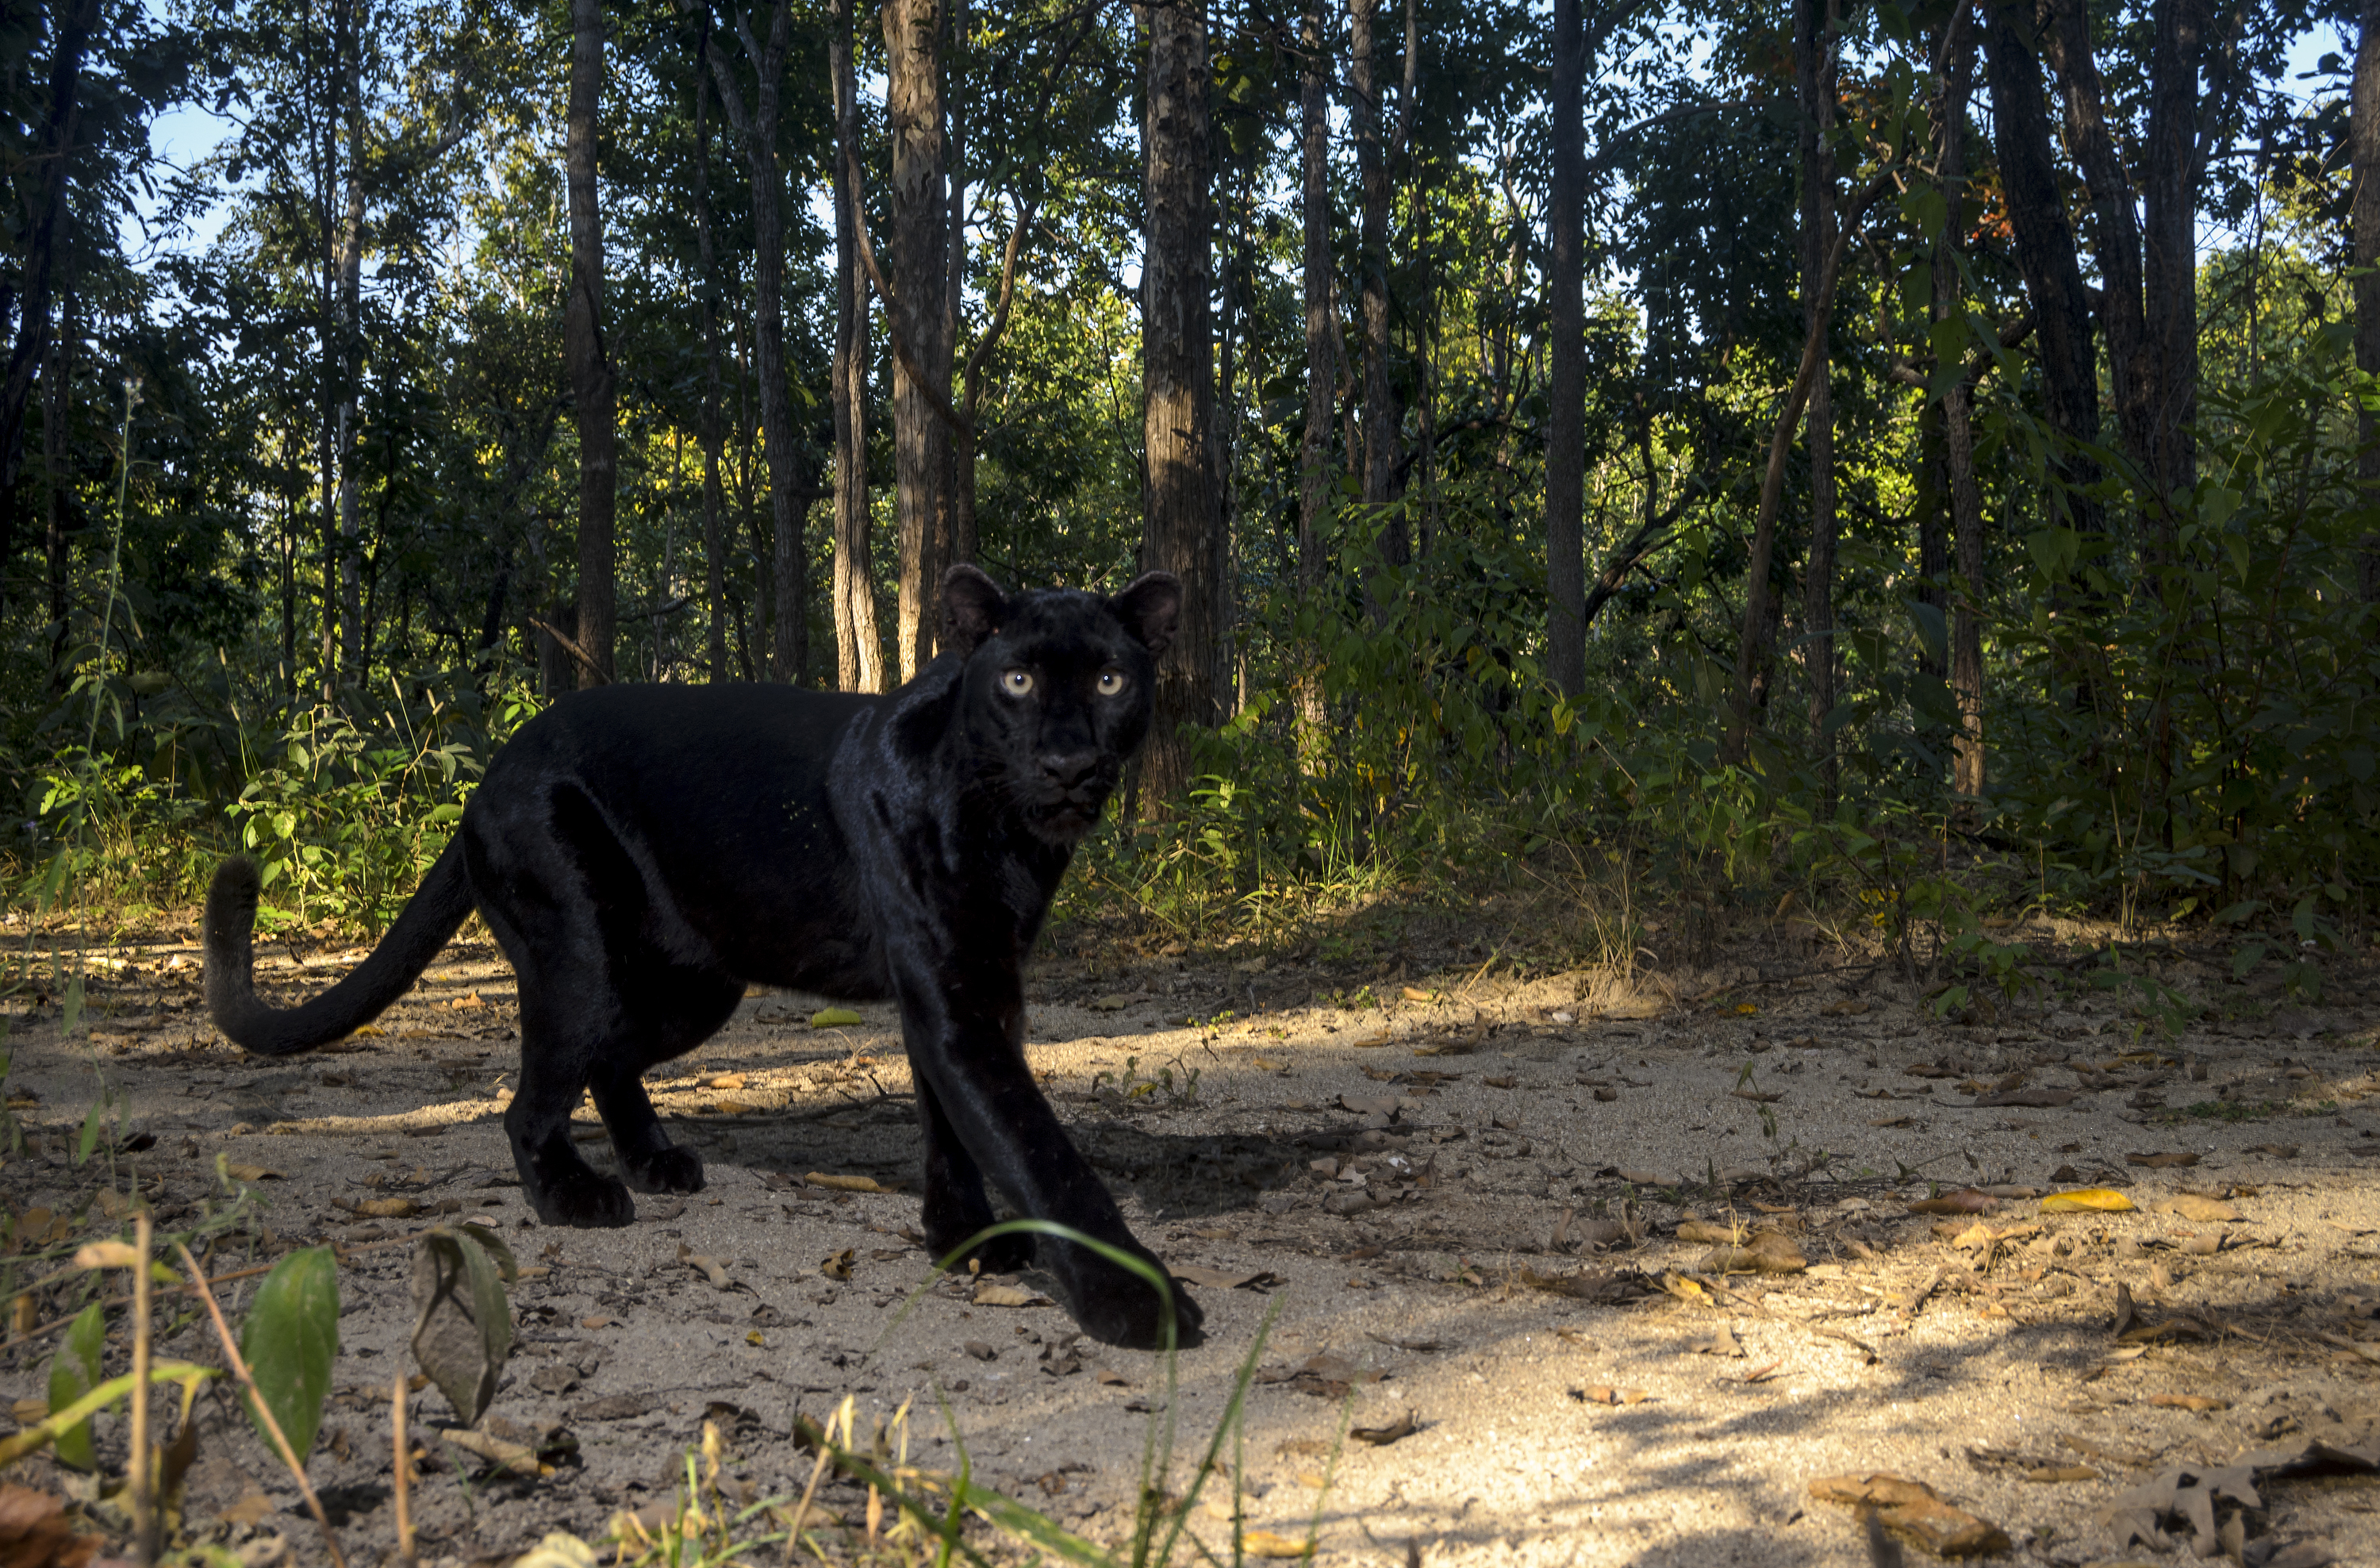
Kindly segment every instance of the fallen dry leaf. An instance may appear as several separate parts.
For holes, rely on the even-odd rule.
[[[555,1473],[555,1466],[540,1463],[534,1449],[528,1445],[507,1441],[485,1432],[469,1429],[445,1429],[441,1434],[446,1441],[475,1454],[511,1473],[527,1477],[550,1477]]]
[[[1938,1556],[1977,1556],[2009,1551],[2012,1546],[2009,1536],[1996,1525],[1944,1501],[1929,1485],[1885,1473],[1824,1477],[1809,1483],[1814,1499],[1875,1510],[1877,1522],[1888,1532]]]
[[[401,1197],[366,1199],[354,1205],[353,1211],[358,1217],[374,1219],[398,1219],[410,1217],[419,1211],[420,1207],[414,1198]]]
[[[1986,1213],[1998,1208],[1999,1200],[1978,1188],[1966,1187],[1909,1204],[1910,1212],[1931,1215],[1959,1215]]]
[[[578,1319],[579,1327],[585,1330],[592,1331],[618,1325],[619,1320],[607,1316],[591,1316]]]
[[[970,1306],[1014,1307],[1026,1307],[1051,1305],[1050,1299],[1023,1287],[994,1282],[987,1282],[978,1285],[970,1297]]]
[[[886,1190],[871,1177],[860,1175],[827,1173],[812,1172],[806,1174],[804,1181],[808,1185],[825,1189],[858,1193],[880,1193]]]
[[[2024,1478],[2029,1481],[2042,1483],[2064,1483],[2094,1481],[2100,1478],[2100,1472],[2087,1465],[2069,1465],[2065,1466],[2046,1466],[2024,1471]]]
[[[677,1259],[702,1274],[718,1290],[733,1289],[733,1282],[722,1265],[716,1259],[708,1256],[695,1253],[682,1242],[677,1248]],[[842,1256],[847,1260],[851,1255],[847,1250]],[[848,1278],[847,1268],[845,1274],[840,1277]]]
[[[1348,1435],[1360,1441],[1376,1446],[1386,1446],[1393,1443],[1419,1429],[1415,1413],[1409,1409],[1394,1421],[1379,1427],[1352,1427]]]
[[[1246,1555],[1269,1559],[1294,1559],[1311,1556],[1315,1549],[1313,1542],[1297,1539],[1262,1529],[1249,1529],[1240,1532],[1240,1548]]]
[[[1688,1341],[1687,1348],[1690,1353],[1737,1358],[1744,1357],[1745,1352],[1730,1325],[1722,1324],[1706,1337]]]
[[[448,1004],[451,1009],[459,1010],[467,1010],[483,1008],[487,1003],[475,992],[451,1001]]]
[[[2265,1155],[2281,1159],[2295,1159],[2300,1151],[2300,1145],[2261,1144],[2248,1147],[2242,1152]]]
[[[856,1249],[846,1247],[822,1259],[819,1266],[820,1272],[828,1278],[840,1281],[849,1281],[853,1276],[853,1268],[856,1258]],[[680,1250],[681,1258],[689,1261],[694,1259],[682,1244]],[[724,1277],[722,1273],[713,1278],[713,1284],[722,1284]]]
[[[2151,1396],[2147,1402],[2152,1406],[2179,1409],[2201,1413],[2230,1409],[2230,1401],[2204,1395],[2168,1393]]]
[[[232,1180],[243,1182],[254,1182],[271,1179],[285,1179],[285,1173],[279,1170],[247,1163],[226,1162],[223,1168]]]
[[[1806,1258],[1790,1238],[1773,1230],[1757,1233],[1746,1246],[1717,1248],[1701,1262],[1704,1271],[1721,1273],[1752,1272],[1786,1274],[1801,1272],[1808,1267]]]
[[[1169,1271],[1176,1278],[1193,1284],[1213,1289],[1259,1288],[1275,1281],[1276,1276],[1269,1270],[1225,1270],[1193,1265],[1169,1265]]]
[[[2090,1188],[2049,1194],[2041,1200],[2043,1212],[2104,1211],[2108,1212],[2131,1211],[2135,1207],[2129,1197],[2119,1192],[2104,1188]]]
[[[2126,1157],[2128,1164],[2150,1168],[2165,1168],[2194,1166],[2199,1161],[2199,1154],[2188,1151],[2165,1151],[2150,1153],[2129,1152]]]
[[[1631,1405],[1647,1402],[1653,1397],[1645,1391],[1636,1389],[1622,1389],[1603,1385],[1592,1385],[1570,1391],[1572,1399],[1583,1403],[1608,1405]]]
[[[1746,1234],[1746,1227],[1741,1224],[1722,1224],[1688,1217],[1680,1222],[1675,1232],[1676,1239],[1682,1242],[1735,1246],[1742,1242]]]
[[[1854,998],[1843,998],[1828,1003],[1819,1009],[1823,1016],[1852,1016],[1864,1015],[1870,1010],[1870,1003],[1864,999]]]
[[[713,1090],[734,1090],[745,1088],[748,1080],[748,1075],[739,1072],[716,1075],[706,1080],[704,1087]]]
[[[98,1538],[78,1537],[65,1514],[63,1499],[31,1489],[7,1483],[0,1486],[0,1561],[12,1568],[79,1568],[92,1557],[102,1543]]]

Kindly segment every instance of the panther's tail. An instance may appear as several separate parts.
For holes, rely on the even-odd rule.
[[[449,844],[386,935],[361,965],[322,994],[293,1008],[274,1008],[258,998],[253,988],[252,930],[260,889],[258,868],[246,857],[232,857],[219,868],[209,891],[204,927],[206,999],[212,1020],[225,1035],[249,1051],[270,1055],[291,1053],[339,1039],[375,1016],[404,993],[474,908],[459,833]]]

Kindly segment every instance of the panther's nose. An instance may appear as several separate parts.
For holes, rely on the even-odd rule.
[[[1098,760],[1098,751],[1087,748],[1064,753],[1043,753],[1039,760],[1041,769],[1048,779],[1061,788],[1073,789],[1084,783],[1094,772]]]

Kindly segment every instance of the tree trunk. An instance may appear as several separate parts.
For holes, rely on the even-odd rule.
[[[1144,817],[1161,816],[1188,780],[1190,751],[1183,728],[1214,724],[1218,707],[1212,677],[1216,607],[1215,536],[1220,518],[1211,432],[1213,392],[1209,72],[1205,0],[1176,0],[1172,5],[1135,8],[1148,45],[1147,99],[1142,133],[1145,172],[1142,309],[1146,472],[1141,569],[1171,571],[1182,579],[1184,600],[1177,636],[1160,661],[1154,723],[1142,766],[1139,796]]]
[[[2178,526],[2177,512],[2194,486],[2198,369],[2195,226],[2196,200],[2201,185],[2199,67],[2204,0],[2161,0],[2153,6],[2149,125],[2142,159],[2143,228],[2143,278],[2144,325],[2155,379],[2149,391],[2152,478],[2162,500],[2169,529]]]
[[[2380,0],[2365,0],[2354,67],[2350,133],[2352,168],[2351,228],[2357,370],[2367,375],[2380,376]],[[2359,403],[2359,476],[2367,493],[2366,505],[2380,496],[2380,422],[2371,409]],[[2361,591],[2366,603],[2380,600],[2380,529],[2366,535],[2361,561]]]
[[[2098,465],[2082,449],[2100,440],[2096,359],[2089,300],[2081,274],[2077,248],[2048,140],[2052,121],[2032,35],[2032,6],[2001,0],[1988,6],[1984,42],[1996,133],[1996,148],[2018,261],[2034,313],[2034,353],[2041,373],[2046,411],[2053,428],[2064,440],[2064,449],[2051,453],[2053,514],[2070,528],[2096,534],[2106,527],[2101,503],[2084,492],[2100,479]]]
[[[71,392],[75,349],[78,346],[71,245],[61,247],[64,282],[59,320],[42,374],[43,399],[43,463],[48,607],[51,623],[48,685],[53,693],[65,690],[68,674],[63,661],[71,642],[68,633],[69,616],[66,455],[72,404]]]
[[[1812,385],[1803,434],[1810,466],[1811,530],[1804,590],[1809,723],[1820,777],[1821,816],[1830,815],[1839,782],[1839,762],[1828,721],[1836,705],[1833,590],[1838,528],[1833,462],[1830,377],[1822,373]],[[1835,165],[1831,140],[1837,88],[1835,48],[1837,16],[1833,0],[1796,0],[1794,52],[1801,110],[1802,208],[1801,280],[1806,333],[1816,322],[1819,305],[1815,290],[1835,235]]]
[[[1362,201],[1359,243],[1359,316],[1362,339],[1362,497],[1368,507],[1383,507],[1394,499],[1401,410],[1390,380],[1388,275],[1390,181],[1381,132],[1381,87],[1377,59],[1378,0],[1351,0],[1348,128],[1355,151]],[[1410,536],[1401,514],[1388,517],[1378,541],[1381,556],[1391,565],[1404,565],[1410,560]]]
[[[945,563],[953,506],[953,432],[933,407],[937,396],[948,406],[953,346],[946,293],[948,224],[941,48],[943,15],[940,0],[885,0],[882,18],[888,60],[887,109],[892,157],[889,199],[892,251],[887,307],[897,340],[910,351],[894,357],[892,399],[900,580],[896,639],[901,680],[906,682],[933,653],[940,575]]]
[[[836,110],[835,193],[837,334],[832,374],[834,431],[834,561],[833,604],[839,690],[870,692],[884,690],[881,645],[877,632],[866,467],[868,344],[867,291],[856,244],[859,152],[852,0],[832,0],[829,59]]]
[[[1952,739],[1954,792],[1967,797],[1980,795],[1984,780],[1983,681],[1979,613],[1984,517],[1974,463],[1970,390],[1965,380],[1963,334],[1955,359],[1936,370],[1941,392],[1943,447],[1959,579],[1949,596],[1949,677],[1960,719]],[[1949,35],[1934,53],[1943,66],[1936,80],[1937,169],[1945,208],[1942,230],[1934,238],[1933,318],[1937,323],[1965,321],[1965,309],[1960,255],[1966,228],[1966,119],[1973,75],[1974,34],[1968,8],[1954,7],[1945,23]]]
[[[2103,92],[2092,49],[2089,19],[2083,0],[2054,0],[2053,25],[2042,34],[2043,47],[2058,75],[2069,145],[2085,178],[2095,222],[2094,243],[2101,281],[2100,320],[2107,343],[2109,376],[2123,447],[2149,485],[2158,483],[2152,409],[2157,370],[2142,300],[2141,228],[2131,185],[2103,113]],[[2163,508],[2153,495],[2144,509],[2143,540],[2152,556],[2158,552],[2146,542],[2165,528]]]
[[[578,433],[580,492],[577,548],[578,582],[574,639],[587,658],[577,669],[577,683],[581,688],[604,684],[613,674],[615,567],[614,520],[616,488],[615,377],[602,335],[603,255],[597,184],[597,115],[603,71],[604,7],[601,0],[571,0],[572,41],[565,158],[572,274],[565,318],[565,345],[572,380]]]
[[[347,140],[345,213],[338,242],[337,339],[334,351],[340,397],[337,419],[338,526],[341,660],[351,682],[362,682],[366,673],[366,637],[360,595],[359,480],[359,383],[361,370],[360,267],[366,204],[363,167],[366,128],[362,101],[362,36],[369,23],[368,0],[352,0],[341,46]]]
[[[1585,176],[1582,116],[1585,84],[1585,39],[1577,0],[1553,0],[1550,94],[1552,168],[1548,220],[1550,249],[1547,271],[1549,360],[1545,492],[1548,605],[1548,675],[1563,694],[1576,696],[1585,689],[1584,553],[1585,392],[1584,380],[1584,223]]]
[[[715,222],[710,189],[711,148],[709,115],[710,89],[708,69],[711,16],[708,5],[703,8],[696,67],[696,139],[695,198],[701,274],[699,286],[705,371],[699,433],[703,468],[702,497],[708,679],[715,684],[729,680],[726,626],[731,613],[725,598],[724,498],[719,476],[724,437],[719,312],[722,289],[716,254]]]
[[[1324,562],[1323,530],[1330,504],[1337,328],[1332,307],[1331,217],[1330,182],[1330,60],[1323,0],[1307,0],[1300,25],[1302,150],[1303,300],[1306,366],[1306,417],[1301,443],[1296,572],[1299,603],[1320,615]],[[1324,722],[1320,682],[1311,661],[1299,685],[1301,714],[1307,746],[1317,745]]]
[[[17,508],[16,491],[23,468],[23,424],[36,372],[47,348],[55,259],[60,248],[79,124],[80,67],[99,10],[98,0],[77,0],[59,15],[50,72],[47,119],[42,145],[48,164],[23,243],[22,290],[15,301],[17,330],[5,384],[0,384],[0,597],[5,597],[6,566],[14,553],[11,534]],[[7,291],[0,288],[0,318],[6,318]]]

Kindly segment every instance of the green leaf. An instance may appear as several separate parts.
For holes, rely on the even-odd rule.
[[[89,1161],[95,1149],[102,1124],[104,1103],[104,1100],[94,1101],[88,1111],[82,1125],[74,1158],[74,1164],[79,1167]]]
[[[459,1230],[435,1229],[421,1237],[415,1255],[411,1289],[417,1322],[410,1342],[417,1362],[445,1396],[464,1423],[475,1423],[493,1398],[499,1375],[511,1348],[513,1327],[502,1274],[511,1262],[511,1253],[498,1242],[493,1255],[481,1240],[493,1238],[480,1226],[468,1226]]]
[[[259,1392],[301,1464],[310,1452],[320,1425],[338,1346],[339,1307],[335,1258],[328,1246],[292,1251],[277,1263],[263,1282],[243,1324],[240,1347]],[[251,1406],[249,1415],[262,1437],[265,1427]]]
[[[811,1027],[818,1028],[858,1025],[864,1020],[856,1010],[844,1007],[831,1006],[820,1010],[812,1015],[809,1021]]]
[[[79,971],[70,977],[66,989],[62,1008],[62,1032],[70,1036],[75,1032],[79,1023],[85,1002],[84,982],[83,976]]]
[[[86,1395],[102,1381],[105,1328],[102,1305],[95,1301],[75,1319],[50,1366],[47,1396],[51,1411],[63,1411]],[[96,1468],[92,1435],[88,1418],[56,1433],[54,1448],[60,1462],[73,1468],[86,1470]]]

